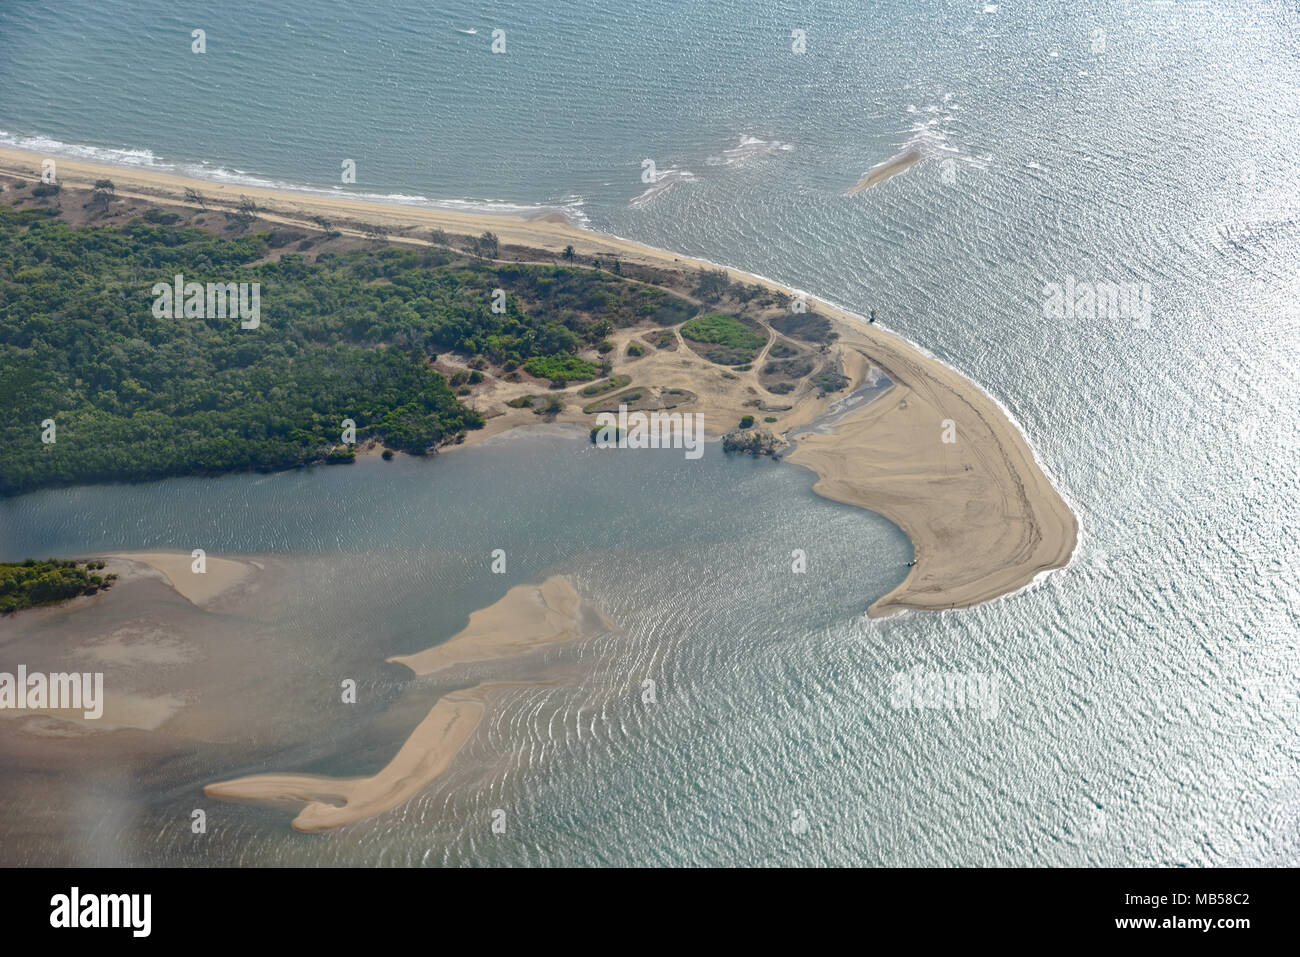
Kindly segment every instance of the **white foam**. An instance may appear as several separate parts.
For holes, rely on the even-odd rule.
[[[793,145],[776,140],[764,140],[757,137],[745,135],[741,137],[738,145],[726,150],[719,156],[710,156],[706,161],[709,166],[738,166],[755,159],[770,156],[778,152],[793,150]]]
[[[693,182],[697,179],[691,171],[677,168],[673,168],[657,173],[654,183],[643,192],[629,201],[629,206],[633,208],[642,208],[668,191],[680,184]]]
[[[67,143],[38,134],[26,135],[0,130],[0,145],[55,157],[59,156],[127,168],[141,168],[229,185],[238,185],[332,197],[350,200],[429,208],[480,214],[534,218],[558,212],[579,226],[586,226],[589,220],[583,208],[584,202],[582,196],[570,195],[555,203],[527,204],[495,199],[436,199],[417,194],[395,193],[371,193],[334,187],[311,186],[272,179],[242,170],[217,166],[204,162],[171,162],[161,160],[149,149],[119,149]]]

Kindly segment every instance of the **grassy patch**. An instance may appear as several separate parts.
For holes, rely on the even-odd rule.
[[[636,409],[638,403],[644,402],[645,407],[655,407],[659,404],[642,386],[610,396],[605,396],[584,406],[582,410],[584,414],[593,414],[604,411],[614,412],[618,410],[619,405],[626,405],[631,409]]]
[[[767,338],[756,329],[754,325],[727,314],[716,313],[693,318],[681,326],[681,335],[697,346],[695,350],[711,361],[723,365],[743,365],[751,362],[767,342]]]
[[[570,354],[562,353],[557,355],[543,356],[535,356],[527,360],[524,364],[525,371],[538,378],[551,379],[577,380],[581,381],[595,378],[600,373],[600,367],[593,363]]]
[[[771,320],[772,327],[782,333],[805,342],[822,343],[830,342],[838,336],[833,332],[829,320],[813,312],[795,313],[791,312]]]

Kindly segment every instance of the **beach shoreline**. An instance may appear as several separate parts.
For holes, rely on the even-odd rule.
[[[1026,437],[1002,404],[961,373],[889,330],[812,295],[758,275],[576,227],[557,212],[529,219],[503,214],[476,213],[203,180],[154,170],[54,157],[62,185],[90,189],[98,179],[112,178],[118,196],[196,208],[186,191],[198,191],[211,208],[234,208],[245,196],[259,205],[258,217],[319,231],[311,217],[326,216],[342,231],[362,236],[366,224],[384,228],[388,242],[429,245],[429,240],[400,232],[441,230],[459,234],[496,233],[501,243],[556,255],[571,245],[577,253],[673,271],[726,268],[730,277],[790,296],[801,295],[838,333],[835,348],[852,391],[877,368],[896,384],[886,396],[838,419],[827,435],[803,435],[788,460],[808,467],[819,475],[813,490],[827,498],[875,511],[897,525],[914,544],[914,562],[901,583],[866,609],[874,618],[909,609],[941,610],[971,606],[1021,590],[1071,560],[1079,540],[1078,519],[1038,461]],[[0,173],[36,181],[44,155],[2,146]],[[786,433],[818,418],[832,399],[803,397],[781,421]],[[706,409],[721,409],[723,421],[740,407],[738,387],[717,383],[699,398]],[[539,419],[529,410],[489,418],[486,428],[470,433],[465,445]],[[583,424],[587,418],[573,410],[559,420]]]

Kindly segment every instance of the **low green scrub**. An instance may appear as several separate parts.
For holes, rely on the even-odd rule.
[[[525,371],[538,378],[554,380],[558,379],[583,381],[595,378],[600,372],[600,366],[567,353],[561,353],[555,355],[535,356],[527,360],[524,364]]]
[[[760,333],[757,329],[733,316],[719,313],[696,317],[683,324],[681,328],[682,336],[695,345],[694,349],[710,361],[723,365],[742,366],[750,364],[767,341],[766,335]]]
[[[118,576],[112,575],[102,576],[96,573],[104,568],[104,562],[79,562],[68,560],[43,560],[28,559],[20,563],[0,563],[0,614],[8,614],[23,608],[57,603],[84,594],[93,594],[101,589],[107,589]]]

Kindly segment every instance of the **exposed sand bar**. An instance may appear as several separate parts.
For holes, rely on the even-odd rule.
[[[278,773],[255,775],[207,785],[203,793],[220,799],[294,807],[306,803],[291,823],[295,830],[310,832],[325,830],[379,815],[401,805],[441,775],[470,737],[485,712],[481,696],[484,685],[444,695],[418,725],[390,763],[374,776],[361,778],[339,778],[304,774]]]
[[[791,459],[818,472],[818,493],[881,513],[903,529],[914,545],[916,562],[900,585],[872,605],[868,613],[880,615],[907,608],[938,609],[968,606],[1017,590],[1046,571],[1066,565],[1077,543],[1077,519],[1035,459],[1026,438],[994,399],[968,379],[891,332],[832,305],[808,297],[841,335],[837,346],[854,389],[864,381],[869,365],[875,364],[897,384],[886,397],[837,421],[829,435],[804,437]],[[217,183],[151,171],[58,159],[59,180],[71,186],[91,186],[96,179],[111,177],[119,193],[185,205],[184,188],[198,189],[211,204],[237,205],[240,195],[253,198],[268,216],[310,227],[309,216],[470,234],[491,230],[505,243],[558,252],[571,244],[579,254],[608,256],[668,269],[698,269],[716,265],[574,227],[559,214],[531,220]],[[0,148],[0,171],[37,179],[42,155]],[[808,401],[784,422],[789,426],[808,422],[830,402]],[[732,268],[732,278],[789,293],[791,288]],[[940,442],[945,420],[954,422],[956,443]]]
[[[880,184],[897,175],[901,174],[924,158],[920,150],[912,149],[899,154],[873,167],[865,173],[855,185],[846,191],[846,195],[851,195]]]
[[[366,778],[343,778],[287,773],[260,774],[208,785],[204,793],[222,799],[295,807],[305,804],[291,824],[299,831],[319,831],[376,816],[404,803],[443,774],[484,716],[483,695],[497,684],[481,684],[443,696],[408,738],[391,762],[376,775]],[[498,660],[518,656],[543,646],[575,639],[594,627],[613,629],[613,625],[583,600],[568,577],[555,576],[538,585],[515,586],[491,606],[471,613],[468,626],[444,643],[416,654],[387,659],[407,666],[418,675],[429,675],[461,663]]]
[[[115,554],[108,557],[136,562],[149,566],[162,574],[174,590],[194,604],[201,606],[251,577],[256,571],[254,566],[244,562],[210,556],[205,558],[205,571],[201,573],[193,571],[193,559],[189,553],[177,552],[132,552]]]
[[[422,677],[464,663],[481,662],[520,655],[540,647],[573,640],[582,634],[590,616],[600,614],[585,604],[568,578],[558,576],[547,579],[542,585],[523,585],[512,588],[499,601],[488,607],[471,613],[467,627],[443,643],[412,655],[390,657],[387,661],[404,665]],[[611,631],[614,626],[599,615],[600,624]]]

